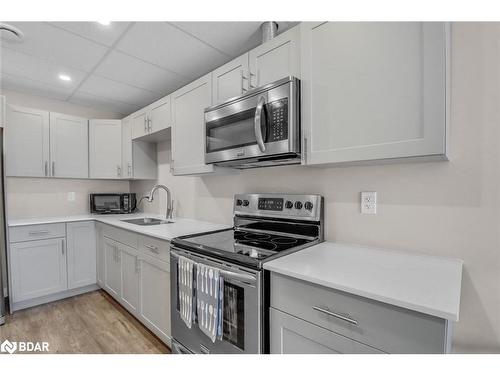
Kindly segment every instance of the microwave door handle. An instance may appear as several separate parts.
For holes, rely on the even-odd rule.
[[[266,97],[262,96],[258,99],[258,102],[255,113],[254,123],[254,127],[255,135],[257,142],[259,148],[261,152],[265,152],[265,146],[263,138],[261,124],[263,113],[265,102],[265,98]]]

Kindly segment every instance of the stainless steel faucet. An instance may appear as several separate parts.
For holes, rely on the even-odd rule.
[[[151,191],[148,196],[142,198],[146,198],[148,202],[152,202],[153,201],[155,192],[159,189],[162,189],[166,191],[167,197],[167,203],[166,214],[165,216],[167,220],[172,219],[173,207],[171,196],[171,192],[170,192],[169,188],[164,185],[160,184],[156,184],[158,185],[154,185]]]

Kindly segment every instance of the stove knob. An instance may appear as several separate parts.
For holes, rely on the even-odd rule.
[[[237,199],[236,202],[236,204],[237,206],[241,206],[242,204],[242,200],[241,199]]]
[[[305,202],[304,207],[306,210],[311,211],[313,208],[313,204],[310,202]]]
[[[289,209],[293,208],[293,202],[289,201],[286,201],[285,206],[288,210]]]
[[[296,202],[295,203],[295,208],[300,210],[300,208],[301,210],[303,205],[302,202],[298,201]]]
[[[249,206],[249,201],[247,200],[243,200],[243,206],[245,207]]]

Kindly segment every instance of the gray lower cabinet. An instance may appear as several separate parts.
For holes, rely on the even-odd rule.
[[[394,353],[422,354],[446,353],[450,351],[451,335],[451,323],[443,319],[332,289],[275,273],[271,273],[271,327],[271,353],[301,352],[306,353],[316,352],[323,353],[326,349],[336,352],[348,352],[355,353],[374,348],[381,352]],[[344,340],[354,341],[349,343]]]
[[[270,308],[270,315],[271,339],[270,345],[271,353],[288,354],[371,354],[382,353],[381,351],[332,332],[303,320],[273,308]]]
[[[98,224],[97,228],[98,238],[97,265],[99,285],[164,342],[168,345],[171,345],[170,308],[170,249],[169,242],[146,236],[105,224]]]

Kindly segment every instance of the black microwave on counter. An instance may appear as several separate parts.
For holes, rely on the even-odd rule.
[[[123,214],[132,213],[136,208],[136,193],[98,193],[96,194],[90,194],[89,198],[90,202],[90,212],[94,214]]]

